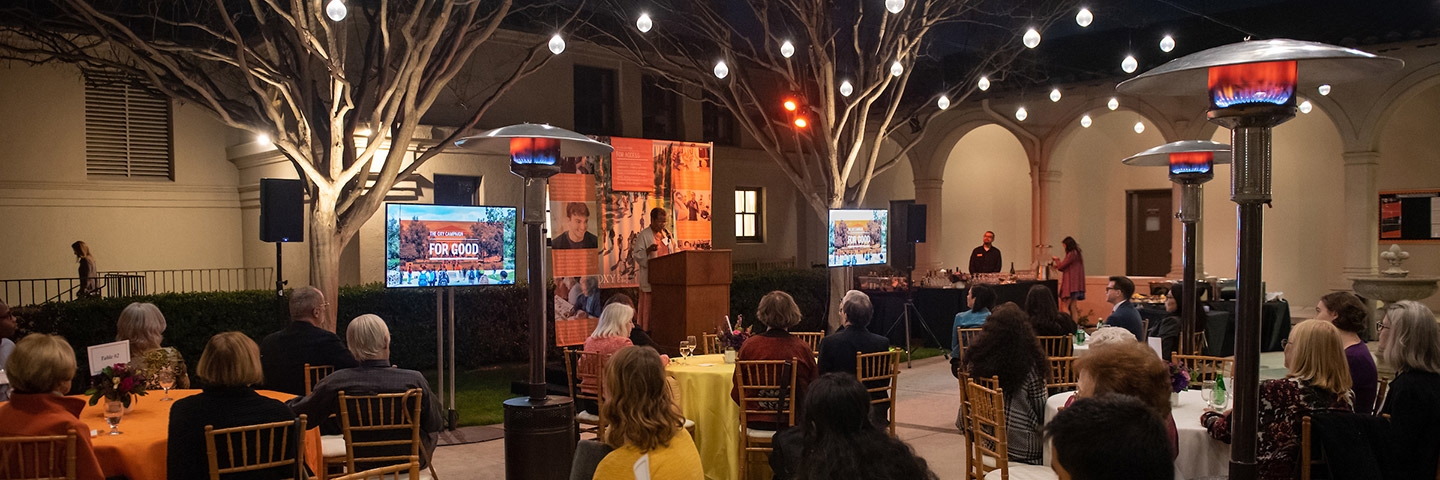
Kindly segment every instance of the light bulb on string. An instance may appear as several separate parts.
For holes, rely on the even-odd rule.
[[[947,95],[941,95],[937,101],[937,105],[939,109],[944,110],[950,106],[950,101]]]
[[[1061,91],[1057,88],[1051,91],[1049,97],[1052,102],[1058,102],[1062,97]]]
[[[1160,40],[1159,46],[1162,51],[1167,53],[1172,51],[1175,47],[1175,41],[1172,36],[1166,35]]]
[[[893,14],[897,14],[904,8],[905,4],[904,0],[885,0],[885,6],[886,10]]]
[[[1018,108],[1015,114],[1015,118],[1019,121],[1024,121],[1028,116],[1028,112],[1023,106]]]
[[[1304,114],[1308,114],[1312,111],[1313,107],[1312,103],[1308,100],[1306,100],[1301,103],[1298,106],[1299,111]]]
[[[1134,126],[1134,131],[1138,134],[1143,133],[1145,129],[1144,123],[1137,121],[1135,125]]]
[[[729,73],[728,67],[723,60],[718,62],[717,63],[713,70],[715,76],[720,79],[724,79]]]
[[[1027,30],[1023,36],[1022,41],[1025,46],[1032,49],[1037,47],[1041,40],[1041,35],[1034,27]]]
[[[1082,7],[1077,14],[1075,18],[1077,24],[1082,28],[1087,27],[1093,22],[1093,13],[1087,8]]]
[[[331,0],[326,7],[326,15],[332,20],[338,22],[343,20],[347,16],[348,10],[342,0]]]
[[[1122,61],[1121,65],[1122,69],[1125,73],[1132,73],[1136,71],[1138,67],[1138,62],[1133,55],[1127,55]]]
[[[550,51],[554,54],[559,55],[565,50],[566,44],[562,37],[557,32],[550,40],[548,46]]]
[[[1080,125],[1084,128],[1089,128],[1092,124],[1092,119],[1088,114],[1084,114],[1080,120]]]
[[[647,33],[652,28],[653,24],[651,19],[649,15],[643,12],[639,17],[636,23],[636,26],[639,31],[643,33]]]
[[[795,49],[793,45],[790,41],[787,40],[783,42],[780,48],[780,52],[784,58],[789,58],[795,53]]]
[[[1323,96],[1327,96],[1331,91],[1331,86],[1328,84],[1323,84],[1318,87],[1318,92]]]
[[[900,61],[896,60],[897,61],[893,62],[890,68],[890,74],[896,77],[901,76],[904,72],[904,68]]]
[[[1119,102],[1116,98],[1112,97],[1107,103],[1108,109],[1112,111],[1117,110],[1119,106]]]
[[[987,76],[981,76],[977,83],[977,87],[982,91],[986,91],[991,87],[991,83]]]
[[[842,96],[847,97],[853,93],[853,87],[851,83],[847,80],[841,82],[843,83],[839,86],[839,90]]]

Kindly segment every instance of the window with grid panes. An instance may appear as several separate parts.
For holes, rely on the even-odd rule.
[[[735,234],[737,243],[763,243],[763,196],[761,188],[749,187],[737,187],[735,194]]]

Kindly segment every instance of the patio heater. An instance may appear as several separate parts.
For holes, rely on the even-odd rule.
[[[1231,146],[1217,142],[1198,140],[1188,140],[1170,143],[1149,149],[1122,160],[1123,164],[1135,166],[1167,166],[1171,181],[1181,186],[1181,199],[1179,211],[1176,215],[1182,223],[1182,259],[1183,279],[1181,297],[1182,313],[1181,352],[1185,354],[1197,354],[1200,346],[1192,344],[1193,335],[1197,329],[1200,308],[1198,304],[1197,245],[1197,224],[1202,217],[1203,201],[1203,184],[1214,177],[1214,165],[1230,163]]]
[[[549,178],[561,171],[557,161],[563,157],[595,156],[611,153],[613,147],[571,131],[547,125],[526,123],[498,128],[456,141],[457,146],[481,154],[508,155],[511,159],[511,172],[524,179],[524,201],[522,212],[527,248],[527,264],[529,343],[529,372],[526,396],[504,401],[506,479],[567,479],[575,447],[574,414],[573,400],[568,397],[547,395],[545,373],[547,347],[543,223],[545,219],[546,186]]]
[[[1257,478],[1258,376],[1263,291],[1261,286],[1262,206],[1271,203],[1271,129],[1295,116],[1297,89],[1356,80],[1404,67],[1400,60],[1331,45],[1285,39],[1246,41],[1217,47],[1181,57],[1117,85],[1118,92],[1134,95],[1150,94],[1182,96],[1208,92],[1209,120],[1230,129],[1233,161],[1231,200],[1237,204],[1238,221],[1235,389],[1231,459],[1229,479],[1248,480]]]

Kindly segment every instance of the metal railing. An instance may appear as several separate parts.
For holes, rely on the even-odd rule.
[[[232,268],[116,271],[102,273],[102,277],[98,280],[101,296],[118,298],[151,294],[253,290],[270,288],[273,284],[274,269],[270,267],[243,268]],[[11,306],[26,306],[58,301],[70,301],[81,297],[80,278],[48,278],[0,280],[0,300]]]

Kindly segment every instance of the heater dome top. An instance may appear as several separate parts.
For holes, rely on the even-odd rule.
[[[559,140],[561,157],[570,157],[604,155],[613,151],[613,147],[573,131],[545,124],[524,123],[497,128],[455,141],[457,146],[476,153],[508,156],[510,152],[510,140],[514,138],[545,138]]]
[[[1116,89],[1122,93],[1180,96],[1203,95],[1207,90],[1208,72],[1211,67],[1282,61],[1297,61],[1299,87],[1307,88],[1362,79],[1376,74],[1403,68],[1404,62],[1398,59],[1379,56],[1359,50],[1320,43],[1285,39],[1247,41],[1215,47],[1176,59],[1119,84]]]
[[[1231,164],[1231,146],[1227,144],[1203,140],[1185,140],[1169,143],[1151,148],[1121,160],[1124,164],[1134,166],[1169,166],[1171,153],[1213,152],[1213,164]]]

